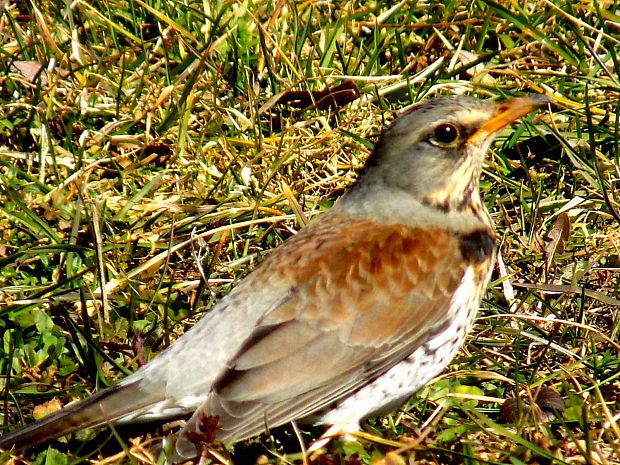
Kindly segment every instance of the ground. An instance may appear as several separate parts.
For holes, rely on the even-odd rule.
[[[315,461],[322,463],[518,464],[619,463],[620,452],[619,239],[620,18],[615,3],[543,0],[524,3],[483,1],[409,2],[317,1],[241,2],[152,0],[10,2],[0,1],[0,327],[0,425],[7,429],[115,382],[167,346],[272,249],[329,206],[354,182],[382,128],[407,106],[437,95],[466,94],[495,99],[532,93],[549,95],[554,105],[503,131],[490,152],[482,179],[483,196],[497,227],[501,255],[472,336],[448,370],[395,414],[370,421],[364,428],[384,441],[334,442]],[[0,455],[1,463],[158,463],[155,448],[166,430],[155,427],[130,434],[90,433],[16,456]],[[289,429],[236,448],[233,458],[238,463],[303,463],[298,438]],[[208,460],[229,460],[223,450]],[[302,435],[307,444],[321,431]]]

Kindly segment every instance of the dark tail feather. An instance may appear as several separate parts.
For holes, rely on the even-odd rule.
[[[36,446],[56,438],[67,435],[80,430],[112,423],[125,416],[157,403],[160,399],[156,399],[139,388],[139,381],[129,384],[121,384],[101,391],[80,402],[69,406],[40,420],[4,435],[0,436],[0,449],[5,451],[13,449],[18,450]]]

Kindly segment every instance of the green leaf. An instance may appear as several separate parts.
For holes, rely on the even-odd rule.
[[[53,322],[47,313],[39,309],[36,309],[33,311],[34,323],[38,331],[42,334],[48,334],[52,332],[55,326]]]
[[[42,452],[38,454],[33,464],[34,465],[68,465],[69,461],[68,457],[63,453],[57,450],[52,448],[48,448],[47,450]]]
[[[466,425],[459,425],[457,426],[448,428],[441,431],[437,436],[437,438],[440,442],[447,443],[454,441],[460,437],[461,437],[468,431],[469,427]]]

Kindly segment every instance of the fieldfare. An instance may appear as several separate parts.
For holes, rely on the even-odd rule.
[[[440,373],[455,356],[471,327],[492,271],[496,246],[492,221],[478,194],[482,161],[496,132],[549,101],[543,97],[525,97],[496,103],[460,97],[435,99],[414,106],[398,118],[379,140],[357,185],[341,198],[336,206],[275,250],[192,328],[155,359],[113,387],[101,391],[54,414],[1,437],[0,449],[24,449],[84,428],[108,424],[144,421],[192,415],[175,443],[179,458],[196,456],[193,440],[205,425],[215,426],[215,437],[225,442],[241,441],[293,420],[332,425],[331,433],[346,433],[358,429],[360,420],[392,410]]]

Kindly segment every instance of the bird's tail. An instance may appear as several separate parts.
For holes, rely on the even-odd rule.
[[[82,429],[113,423],[142,409],[146,409],[161,400],[147,394],[139,386],[139,379],[131,383],[123,383],[101,391],[89,397],[84,400],[68,406],[59,411],[31,424],[25,426],[0,437],[0,450],[5,451],[13,449],[18,450],[36,446],[56,438],[67,435]]]

